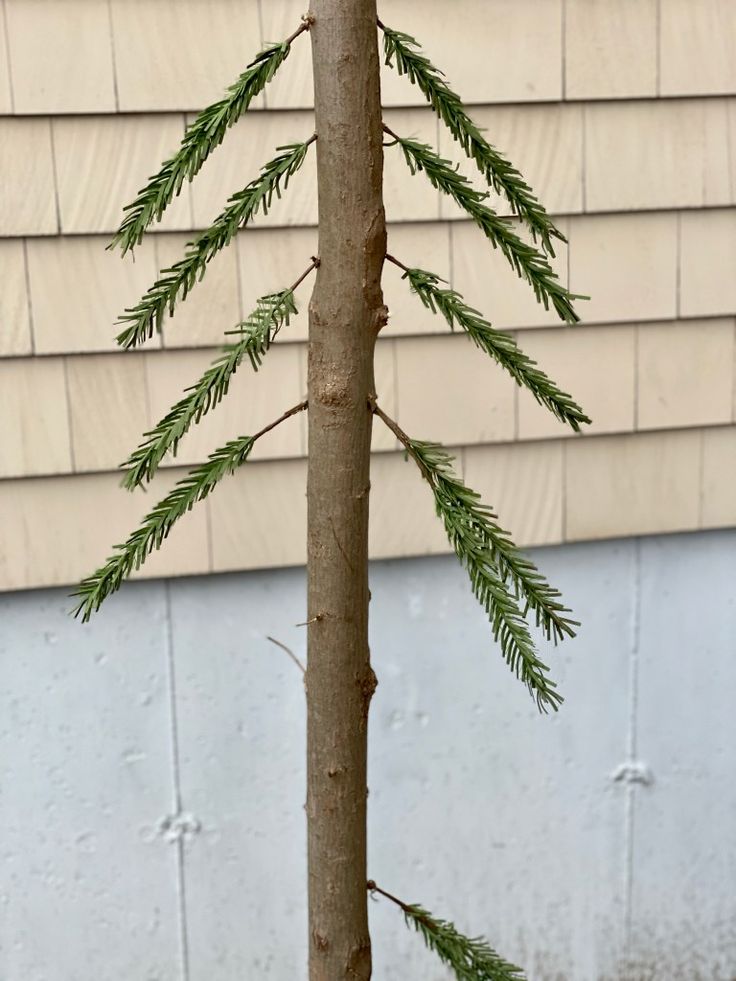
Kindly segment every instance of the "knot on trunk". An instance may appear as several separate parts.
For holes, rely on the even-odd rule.
[[[312,400],[329,409],[345,409],[349,407],[352,401],[350,389],[344,380],[339,378],[332,378],[315,387],[312,393]]]
[[[364,720],[367,721],[369,710],[371,700],[378,686],[378,679],[371,665],[368,664],[366,672],[359,682],[359,685],[363,699],[363,710]]]
[[[375,333],[377,334],[389,323],[389,308],[384,304],[376,309],[373,315],[373,321]]]

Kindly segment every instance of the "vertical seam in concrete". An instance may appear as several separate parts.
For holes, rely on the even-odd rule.
[[[7,68],[7,74],[11,107],[11,112],[15,114],[15,102],[11,63],[10,35],[7,12],[6,0],[1,0],[2,4],[2,14],[5,37],[6,60]]]
[[[112,0],[108,0],[108,15],[109,33],[111,53],[111,60],[113,75],[113,87],[116,112],[120,112],[120,105],[116,53],[112,7]]]
[[[639,691],[639,666],[641,623],[641,556],[642,542],[641,538],[636,538],[634,544],[634,564],[632,589],[633,597],[629,669],[629,709],[628,744],[627,748],[629,763],[635,763],[638,751],[638,734],[637,730]],[[632,780],[626,783],[625,828],[624,909],[624,955],[627,964],[631,962],[632,947],[633,899],[634,854],[636,785]]]
[[[22,241],[24,268],[24,273],[27,302],[28,317],[31,346],[31,353],[35,355],[36,351],[35,330],[33,310],[33,304],[31,291],[30,270],[28,257],[27,238],[23,237]]]
[[[170,581],[164,582],[165,596],[167,669],[168,673],[170,708],[170,727],[173,779],[173,809],[175,814],[179,814],[182,809],[181,784],[176,691],[176,682]],[[176,841],[177,857],[177,889],[179,904],[180,948],[180,960],[182,981],[190,980],[185,879],[184,836],[180,835]]]

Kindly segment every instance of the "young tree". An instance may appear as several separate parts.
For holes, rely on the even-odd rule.
[[[395,147],[414,175],[421,174],[461,207],[544,305],[569,324],[577,321],[572,296],[558,280],[548,261],[562,236],[517,170],[490,144],[465,111],[461,101],[411,37],[377,21],[376,0],[313,0],[312,9],[289,38],[262,51],[219,102],[202,111],[187,131],[180,148],[129,206],[111,245],[131,252],[154,223],[280,68],[300,34],[312,34],[316,132],[308,141],[281,147],[250,183],[231,197],[211,227],[188,243],[185,253],[120,320],[119,345],[131,349],[150,339],[205,273],[208,263],[258,212],[266,213],[317,144],[320,250],[290,288],[261,297],[250,317],[235,329],[236,338],[151,431],[123,465],[125,488],[132,490],[151,481],[166,454],[175,454],[181,437],[226,396],[232,376],[247,358],[256,371],[274,339],[296,313],[295,290],[315,270],[316,281],[309,309],[308,397],[258,433],[234,438],[181,480],[99,570],[79,584],[77,613],[86,621],[166,537],[176,521],[247,460],[256,441],[289,417],[309,408],[308,532],[307,799],[311,981],[370,978],[371,956],[367,906],[369,892],[395,902],[426,942],[460,979],[506,981],[523,977],[519,969],[503,960],[484,940],[464,938],[453,925],[391,895],[366,876],[367,727],[370,703],[376,684],[368,649],[368,531],[370,443],[374,416],[390,428],[429,485],[449,539],[488,617],[504,658],[544,711],[558,708],[562,700],[534,646],[526,618],[530,611],[550,641],[573,635],[575,624],[554,590],[496,522],[496,516],[454,472],[451,458],[439,445],[410,438],[382,409],[373,376],[374,343],[389,319],[380,287],[384,261],[394,263],[424,306],[461,330],[561,421],[576,431],[589,421],[579,406],[524,355],[510,335],[500,332],[434,273],[418,269],[387,253],[382,178],[384,147]],[[416,85],[489,186],[504,199],[531,236],[531,244],[489,206],[487,196],[429,146],[391,132],[381,121],[378,33],[387,63]]]

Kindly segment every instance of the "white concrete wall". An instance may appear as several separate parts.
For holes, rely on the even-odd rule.
[[[735,531],[562,547],[538,552],[536,557],[584,622],[578,639],[550,656],[567,701],[557,717],[541,717],[493,648],[487,625],[453,559],[441,558],[377,563],[373,569],[373,657],[380,680],[372,715],[370,873],[386,888],[489,937],[506,956],[526,966],[531,981],[729,981],[736,976],[736,737],[733,704],[736,687]],[[70,620],[65,590],[0,595],[0,978],[7,981],[290,981],[305,977],[304,714],[302,683],[297,668],[264,638],[270,633],[304,655],[303,572],[294,570],[131,585],[88,627]],[[378,981],[438,981],[444,976],[392,908],[377,902],[372,915]]]

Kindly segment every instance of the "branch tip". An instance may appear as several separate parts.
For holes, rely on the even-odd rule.
[[[281,642],[271,636],[267,636],[267,640],[284,651],[301,671],[302,675],[306,675],[306,669],[301,661],[296,656],[291,649]]]

